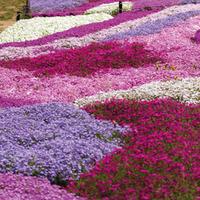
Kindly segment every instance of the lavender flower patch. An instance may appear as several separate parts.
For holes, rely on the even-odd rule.
[[[135,28],[130,29],[129,31],[117,33],[118,34],[114,34],[106,38],[105,41],[116,40],[125,39],[129,37],[137,36],[142,35],[146,35],[158,33],[162,31],[164,27],[170,27],[175,25],[190,18],[200,14],[200,10],[194,10],[196,11],[191,11],[183,13],[179,13],[175,15],[168,16],[167,18],[158,19],[154,21],[149,21],[140,25]]]
[[[30,7],[32,12],[44,13],[48,11],[62,11],[64,9],[69,9],[74,8],[81,5],[85,3],[88,3],[88,0],[45,0],[47,1],[41,0],[30,0]]]
[[[181,4],[195,4],[200,3],[200,0],[182,0]]]
[[[33,175],[46,177],[51,181],[57,183],[61,180],[72,178],[78,178],[80,173],[91,168],[97,160],[100,160],[106,154],[111,152],[120,145],[120,138],[127,130],[127,128],[123,128],[108,121],[97,120],[86,112],[77,108],[72,105],[67,105],[60,103],[53,103],[49,104],[41,104],[30,106],[26,106],[18,108],[13,108],[5,109],[0,111],[0,172],[4,173],[6,172],[21,173],[25,175]]]

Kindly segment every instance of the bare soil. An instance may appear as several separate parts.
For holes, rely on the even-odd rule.
[[[0,0],[1,1],[0,6],[0,33],[8,27],[15,23],[16,19],[16,12],[22,10],[22,6],[25,5],[26,0]]]
[[[14,24],[16,20],[15,21],[16,17],[12,17],[14,18],[4,21],[0,21],[0,32],[1,32],[7,28],[8,27]]]

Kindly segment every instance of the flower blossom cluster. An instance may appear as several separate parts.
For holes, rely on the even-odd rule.
[[[69,13],[78,14],[82,14],[87,10],[92,8],[97,7],[103,4],[106,4],[118,2],[115,0],[89,0],[89,2],[87,3],[85,3],[77,7],[76,5],[73,9],[74,4],[78,4],[77,3],[78,0],[75,0],[69,7],[61,10],[52,9],[42,13],[41,12],[33,11],[32,14],[34,16],[41,16],[44,14],[48,16],[63,16],[71,14]],[[129,2],[131,2],[134,4],[134,8],[136,11],[141,10],[151,10],[158,9],[162,10],[164,8],[169,7],[174,5],[178,5],[195,3],[195,1],[199,4],[199,0],[162,0],[157,1],[147,0],[129,0]],[[40,4],[45,4],[45,2],[43,1],[38,1],[42,3]],[[66,1],[70,2],[72,0],[65,0],[66,3]],[[53,7],[59,7],[57,6],[53,5],[55,6]],[[33,1],[35,0],[31,0]]]
[[[159,9],[154,9],[152,10],[139,10],[137,11],[133,10],[129,12],[124,12],[112,18],[112,19],[101,22],[100,22],[84,25],[77,27],[61,32],[56,33],[34,40],[22,42],[13,42],[0,44],[0,47],[6,47],[10,46],[17,47],[23,47],[40,45],[48,43],[62,38],[73,37],[80,37],[88,34],[91,33],[114,26],[126,21],[131,20],[137,19],[148,15],[149,14],[154,13],[159,11]]]
[[[56,200],[83,200],[86,198],[81,198],[76,196],[73,194],[67,193],[67,191],[55,185],[51,185],[50,183],[47,179],[41,178],[31,177],[20,175],[15,175],[10,173],[6,173],[4,174],[0,174],[0,199],[3,200]]]
[[[57,51],[55,53],[44,55],[34,58],[24,58],[16,60],[6,61],[0,61],[0,66],[11,69],[23,70],[26,69],[34,72],[35,75],[40,77],[42,76],[46,76],[62,74],[68,74],[72,76],[76,76],[85,77],[96,73],[94,72],[103,71],[105,74],[109,69],[132,68],[137,68],[154,64],[159,61],[159,62],[164,61],[160,52],[150,51],[145,48],[145,44],[135,43],[128,43],[124,44],[115,42],[109,42],[105,43],[94,43],[88,46],[74,49],[63,50]]]
[[[56,12],[61,11],[65,9],[68,9],[77,7],[83,4],[88,3],[88,0],[45,0],[47,1],[41,0],[30,0],[30,6],[31,12],[36,13],[41,15],[45,15],[49,12]]]
[[[50,104],[38,104],[31,106],[27,106],[16,108],[8,108],[0,111],[0,150],[0,172],[3,173],[7,172],[20,173],[27,175],[41,176],[46,177],[54,183],[59,183],[63,180],[78,177],[81,172],[89,170],[98,160],[102,159],[105,154],[111,153],[114,149],[118,148],[121,143],[121,139],[128,128],[123,128],[108,121],[97,120],[86,112],[78,109],[71,105],[67,105],[58,103],[52,103]]]
[[[87,97],[74,101],[74,104],[80,107],[82,107],[96,102],[99,101],[103,102],[109,99],[115,98],[118,99],[122,99],[127,98],[125,99],[146,100],[150,100],[156,98],[169,98],[169,97],[179,101],[190,103],[200,103],[200,78],[198,77],[194,77],[192,78],[188,78],[177,80],[172,80],[164,82],[165,81],[156,81],[139,86],[132,89],[124,90],[115,90],[111,92],[103,93],[103,92],[93,96]]]
[[[113,0],[45,0],[30,0],[31,13],[34,18],[27,20],[21,20],[0,34],[0,194],[0,200],[79,200],[83,199],[122,200],[178,199],[182,200],[195,199],[200,199],[200,189],[199,185],[200,173],[199,135],[200,131],[200,56],[199,52],[200,8],[199,0],[132,0],[122,1],[124,11],[118,15],[119,1]]]
[[[67,187],[69,191],[75,192],[80,195],[92,199],[150,199],[198,199],[198,185],[200,173],[199,166],[200,157],[198,148],[200,141],[199,135],[200,129],[199,123],[200,119],[200,105],[186,105],[168,99],[164,100],[145,101],[139,102],[132,100],[117,100],[113,99],[102,104],[98,103],[84,107],[84,109],[93,114],[100,119],[111,119],[117,123],[130,126],[132,130],[126,138],[126,145],[121,149],[116,151],[111,155],[107,156],[102,160],[89,172],[82,174],[80,180],[74,181]]]
[[[17,42],[21,41],[32,40],[40,38],[44,36],[52,34],[57,32],[61,32],[68,29],[82,25],[96,22],[100,22],[106,20],[112,19],[112,16],[104,13],[98,14],[100,13],[93,13],[95,14],[87,15],[72,16],[58,17],[37,17],[29,19],[24,19],[17,22],[13,25],[7,28],[7,29],[0,33],[0,43],[13,42]]]
[[[0,52],[0,59],[4,59],[9,58],[11,59],[23,57],[35,57],[42,54],[48,54],[49,52],[53,52],[58,49],[77,47],[89,45],[90,43],[109,39],[109,37],[113,36],[120,33],[122,34],[129,31],[135,32],[135,36],[140,35],[144,35],[150,37],[153,35],[152,33],[163,31],[167,27],[175,28],[179,31],[188,24],[194,28],[193,24],[196,23],[195,29],[200,28],[198,21],[198,18],[194,18],[195,15],[199,15],[200,5],[187,5],[175,6],[167,8],[159,12],[154,13],[143,17],[141,15],[138,19],[128,17],[126,22],[121,22],[120,17],[115,20],[117,20],[113,26],[106,27],[109,25],[109,19],[105,27],[102,26],[100,31],[93,29],[93,24],[89,30],[81,37],[76,38],[76,32],[83,30],[78,28],[70,37],[64,38],[66,37],[65,33],[61,33],[57,36],[52,34],[52,37],[44,38],[44,40],[39,41],[34,41],[33,44],[37,43],[33,47],[31,42],[27,47],[26,43],[22,43],[25,48],[21,48],[9,46],[1,49]],[[183,37],[190,32],[190,35],[192,31],[188,28],[187,33],[185,30]],[[148,24],[149,23],[153,24],[153,28],[149,27]],[[172,23],[169,19],[173,19]],[[6,36],[6,37],[10,37],[10,34]],[[117,23],[118,20],[121,23]],[[163,42],[160,39],[159,42]],[[40,41],[43,43],[40,45]],[[187,19],[190,21],[185,21]],[[164,23],[164,25],[161,24]],[[99,26],[99,24],[96,25]]]
[[[113,2],[115,3],[102,4],[99,6],[89,9],[85,11],[85,14],[102,13],[106,13],[111,15],[115,15],[118,14],[119,10],[119,2]],[[133,9],[133,3],[131,2],[126,1],[124,2],[123,3],[122,10],[123,12],[130,11]]]

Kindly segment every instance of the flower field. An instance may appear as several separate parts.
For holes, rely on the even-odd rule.
[[[20,20],[0,33],[0,200],[159,200],[200,200],[200,194],[200,55],[200,0],[136,0],[122,1],[123,6],[122,13],[119,13],[119,2],[114,0],[62,0],[54,1],[30,0],[30,6],[32,18]]]

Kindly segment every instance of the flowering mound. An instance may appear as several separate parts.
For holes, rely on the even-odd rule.
[[[101,161],[89,172],[82,175],[79,181],[72,181],[68,187],[69,191],[73,191],[82,196],[88,197],[90,199],[169,199],[196,199],[198,195],[200,174],[199,167],[200,158],[199,149],[200,137],[199,139],[200,127],[200,105],[192,105],[188,106],[171,100],[156,100],[149,102],[138,102],[131,100],[112,100],[101,104],[92,105],[84,108],[87,111],[93,114],[99,119],[110,119],[122,125],[129,125],[132,130],[127,136],[126,140],[126,144],[121,150],[116,150],[114,154],[106,157]]]
[[[129,37],[137,36],[142,35],[148,35],[156,33],[160,33],[165,27],[172,27],[177,25],[181,22],[195,16],[200,14],[200,7],[199,5],[199,10],[187,11],[182,13],[177,12],[177,14],[158,19],[152,20],[152,21],[150,20],[136,27],[133,27],[128,30],[123,31],[125,32],[114,33],[113,35],[109,35],[106,39],[107,40],[115,40],[126,39]]]
[[[121,144],[120,140],[127,129],[107,121],[97,120],[86,112],[78,109],[71,105],[53,103],[51,104],[41,104],[30,106],[26,106],[18,108],[11,108],[0,111],[0,128],[1,126],[0,133],[0,172],[8,172],[21,173],[28,175],[44,176],[51,180],[52,182],[59,183],[64,179],[72,177],[78,177],[80,173],[91,168],[95,161],[99,160],[106,154],[111,152]]]
[[[170,39],[177,39],[177,35],[171,34],[170,33],[166,34],[166,27],[171,27],[172,31],[178,32],[179,37],[177,42],[170,49],[172,49],[179,44],[182,46],[186,44],[181,41],[187,41],[188,33],[193,37],[193,29],[200,28],[198,19],[191,16],[199,15],[200,5],[197,5],[189,5],[175,6],[167,8],[162,11],[151,14],[151,12],[145,13],[145,17],[143,17],[143,12],[138,14],[134,12],[127,15],[109,20],[107,20],[102,23],[98,23],[93,26],[92,24],[87,30],[87,25],[85,28],[81,27],[76,29],[72,29],[67,32],[62,32],[55,35],[50,35],[49,37],[41,38],[41,40],[31,41],[20,44],[21,43],[12,43],[7,45],[14,45],[21,47],[25,46],[25,48],[7,47],[0,49],[0,59],[4,59],[7,57],[12,59],[24,57],[35,57],[41,54],[47,54],[50,52],[55,52],[55,50],[66,48],[89,45],[90,43],[95,42],[107,40],[112,38],[116,34],[120,34],[123,36],[127,31],[131,30],[130,37],[132,33],[134,37],[138,35],[144,35],[149,38],[153,37],[158,37],[159,39],[154,41],[154,43],[161,43],[170,42]],[[165,35],[161,34],[152,34],[164,31]],[[187,48],[187,49],[192,48],[193,50],[193,46],[189,46],[187,42]],[[152,24],[153,28],[154,29],[150,28],[148,24]],[[161,35],[165,38],[160,39],[161,36]],[[165,50],[168,49],[165,44]],[[79,39],[75,38],[73,37],[79,37]],[[10,33],[9,35],[6,37],[10,37]],[[172,22],[169,20],[172,19]],[[187,21],[183,21],[187,19]],[[83,33],[76,33],[81,32]]]
[[[132,0],[122,1],[124,11],[118,15],[120,1],[112,0],[60,0],[54,1],[30,0],[32,16],[42,16],[26,20],[21,20],[0,34],[0,200],[53,200],[78,199],[74,194],[93,200],[192,200],[200,199],[200,170],[199,166],[200,160],[199,146],[200,142],[200,66],[199,62],[200,20],[200,0]],[[52,184],[62,185],[66,190],[62,189]]]
[[[75,7],[70,9],[70,5],[69,7],[62,10],[57,10],[52,8],[52,9],[42,13],[35,11],[36,12],[32,12],[33,16],[41,16],[44,14],[48,16],[63,16],[71,14],[69,13],[78,14],[82,14],[86,11],[93,8],[97,7],[103,4],[117,3],[120,1],[114,0],[89,0],[89,2],[81,5],[82,6]],[[160,1],[144,0],[129,0],[129,2],[133,2],[134,6],[134,10],[138,11],[139,10],[153,10],[158,9],[160,10],[166,7],[173,6],[173,5],[182,4],[181,0],[164,0]],[[183,4],[192,3],[191,0],[190,0],[186,3]],[[35,1],[37,0],[33,0],[31,1]],[[76,3],[77,0],[75,0]],[[123,1],[121,2],[126,2],[124,1]],[[72,3],[71,3],[72,5],[74,4]]]
[[[198,31],[196,32],[194,37],[191,38],[193,42],[197,42],[195,43],[200,44],[200,30],[196,30]]]
[[[4,97],[0,96],[0,107],[9,107],[22,106],[27,104],[30,105],[28,104],[33,104],[38,103],[37,101],[33,100],[28,100],[20,99]]]
[[[42,14],[47,14],[49,12],[56,12],[61,11],[67,8],[68,9],[76,7],[81,5],[85,3],[88,3],[88,0],[45,0],[47,1],[41,0],[30,0],[30,8],[33,13]]]
[[[195,4],[200,3],[200,0],[182,0],[181,3],[184,4],[191,4],[191,3]]]
[[[75,195],[68,193],[64,190],[55,185],[51,185],[48,180],[40,178],[32,177],[26,177],[21,175],[5,174],[0,174],[0,199],[3,200],[84,200],[84,198],[75,197]]]
[[[85,14],[100,13],[105,13],[109,14],[113,16],[118,14],[119,10],[119,2],[113,2],[115,3],[102,4],[99,6],[89,9],[85,11]],[[130,2],[126,1],[128,2],[123,2],[122,10],[123,12],[127,11],[131,11],[133,6],[132,2]]]
[[[104,13],[99,14],[97,13],[98,14],[84,15],[77,16],[55,17],[36,17],[36,18],[20,20],[13,25],[9,27],[4,31],[0,34],[0,43],[25,41],[37,39],[42,37],[48,35],[70,29],[71,28],[86,24],[97,22],[101,22],[105,20],[112,19],[112,16]]]
[[[90,24],[78,26],[65,31],[59,32],[34,40],[22,42],[23,41],[17,42],[1,43],[0,46],[0,48],[11,46],[15,47],[24,47],[31,46],[42,45],[47,43],[52,42],[56,40],[71,37],[81,37],[90,33],[93,33],[113,26],[126,21],[129,20],[131,20],[139,18],[146,16],[151,13],[156,11],[141,11],[133,12],[135,11],[131,12],[125,12],[111,19],[103,21],[104,22],[98,22]]]
[[[68,73],[70,75],[82,76],[83,77],[88,75],[93,74],[97,71],[115,68],[113,69],[126,68],[131,67],[136,68],[155,63],[158,61],[162,61],[160,53],[152,51],[145,49],[144,44],[136,43],[130,43],[123,44],[115,42],[110,42],[106,43],[94,43],[88,46],[74,49],[62,50],[46,55],[39,56],[35,58],[23,58],[18,60],[12,61],[0,61],[0,65],[7,68],[20,70],[27,69],[33,71],[36,76],[44,76],[58,74],[64,74]]]
[[[125,90],[115,90],[107,93],[103,92],[100,93],[95,95],[79,99],[73,102],[75,103],[74,104],[81,107],[99,101],[103,102],[106,100],[114,98],[120,99],[127,98],[125,99],[145,100],[149,100],[157,98],[162,98],[169,97],[176,100],[189,103],[200,103],[200,80],[199,76],[194,78],[187,78],[180,80],[172,80],[164,82],[160,81],[157,81],[141,85],[142,86],[134,87],[133,89]]]

